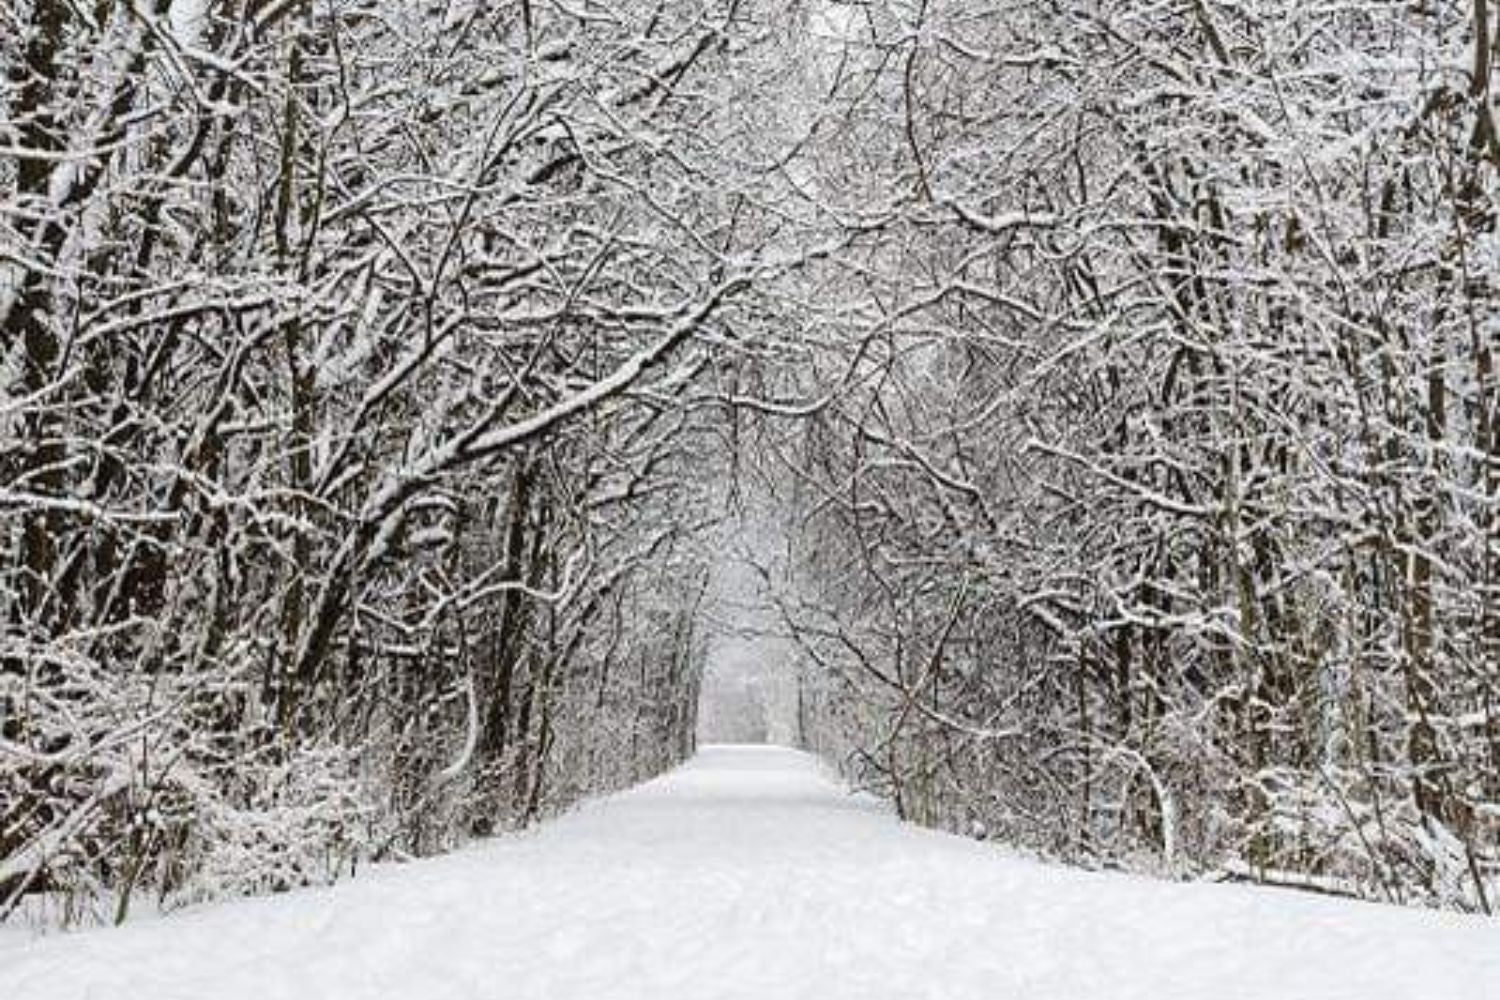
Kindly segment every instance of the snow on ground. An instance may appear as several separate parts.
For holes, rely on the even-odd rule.
[[[1068,870],[1008,858],[993,847],[901,825],[874,802],[845,794],[807,755],[771,747],[708,747],[687,766],[631,792],[596,802],[529,834],[495,840],[448,857],[384,868],[334,888],[207,907],[127,927],[0,944],[0,996],[8,1000],[245,1000],[379,998],[394,1000],[712,1000],[718,998],[849,1000],[1095,1000],[1427,1000],[1500,998],[1500,922],[1245,887],[1170,883]]]

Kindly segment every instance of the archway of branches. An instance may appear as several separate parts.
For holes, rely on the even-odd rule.
[[[887,2],[233,2],[94,5],[18,0],[0,12],[0,763],[0,914],[46,899],[58,917],[124,918],[142,892],[171,903],[334,879],[366,859],[438,852],[661,772],[706,738],[796,743],[813,749],[914,821],[998,838],[1068,861],[1289,882],[1389,900],[1488,909],[1500,860],[1500,417],[1495,370],[1496,140],[1491,4]]]

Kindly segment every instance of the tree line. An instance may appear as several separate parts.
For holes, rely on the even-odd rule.
[[[849,218],[880,204],[888,218],[830,280],[864,306],[828,318],[820,363],[783,376],[813,406],[796,424],[765,414],[772,456],[763,479],[782,550],[752,552],[803,654],[804,731],[915,820],[1026,845],[1049,856],[1491,911],[1500,861],[1500,403],[1494,58],[1500,38],[1488,3],[1313,6],[1291,3],[931,3],[863,5],[840,22],[843,55],[826,84],[848,98],[827,150],[826,191],[856,191]],[[875,152],[856,162],[836,153],[852,143]]]
[[[1086,863],[1280,882],[1395,901],[1490,909],[1500,860],[1500,465],[1496,373],[1496,15],[1487,0],[1309,7],[1291,2],[568,0],[18,0],[0,13],[0,845],[0,914],[48,899],[54,919],[122,919],[142,894],[165,904],[330,880],[368,860],[432,853],[660,771],[691,750],[708,623],[703,612],[727,518],[754,515],[752,551],[796,655],[802,738],[893,799],[904,817]]]
[[[169,904],[230,892],[275,890],[334,877],[364,860],[429,853],[659,771],[690,749],[703,638],[694,613],[706,583],[713,427],[682,405],[771,265],[742,253],[751,214],[709,165],[735,143],[735,120],[716,117],[735,4],[608,5],[164,0],[94,4],[24,0],[0,12],[5,82],[0,165],[0,317],[5,333],[0,434],[1,913],[42,892],[73,916],[124,919],[133,897],[148,891]]]

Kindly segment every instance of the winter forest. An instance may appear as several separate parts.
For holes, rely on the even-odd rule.
[[[1481,0],[0,0],[0,915],[58,926],[123,922],[136,911],[326,884],[380,862],[439,854],[657,775],[693,753],[710,661],[734,643],[774,659],[753,710],[909,821],[1087,868],[1298,887],[1324,894],[1483,914],[1500,909],[1500,5]]]

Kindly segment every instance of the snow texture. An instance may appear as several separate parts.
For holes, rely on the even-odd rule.
[[[1500,924],[1478,918],[1361,904],[1272,889],[1165,882],[1068,870],[1007,857],[995,847],[901,825],[873,800],[845,793],[809,756],[777,748],[715,745],[663,779],[583,808],[532,833],[493,841],[449,857],[383,868],[338,887],[220,905],[125,927],[0,945],[0,996],[10,1000],[242,1000],[370,998],[500,1000],[943,998],[1277,1000],[1434,1000],[1500,997]]]

